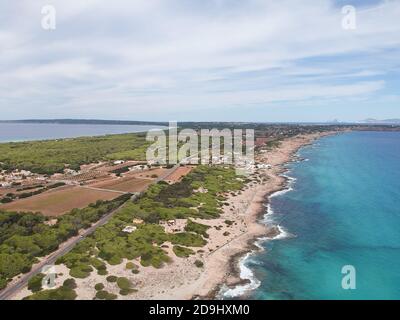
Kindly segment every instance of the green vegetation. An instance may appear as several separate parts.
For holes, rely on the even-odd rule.
[[[136,291],[137,290],[132,289],[132,284],[128,279],[124,277],[120,277],[119,279],[118,277],[117,284],[120,289],[121,289],[119,293],[122,295],[128,295]]]
[[[106,279],[107,281],[112,283],[117,281],[118,277],[110,275],[110,277],[109,275]]]
[[[208,238],[209,237],[206,231],[211,227],[198,223],[194,222],[190,219],[188,219],[187,226],[186,224],[185,231],[192,232],[199,234],[206,238]]]
[[[66,279],[63,284],[64,287],[70,289],[76,289],[77,287],[77,285],[75,279],[69,278],[70,279]]]
[[[67,287],[62,286],[59,288],[55,289],[45,290],[38,292],[35,293],[29,296],[24,298],[24,300],[75,300],[77,296],[76,292],[72,289],[67,288]]]
[[[197,259],[194,263],[196,267],[201,268],[205,265],[204,264],[202,261],[198,260]]]
[[[132,262],[128,262],[125,267],[125,268],[129,270],[133,270],[133,269],[137,268],[135,264]]]
[[[100,300],[113,300],[117,299],[117,295],[110,293],[104,290],[100,290],[99,292],[98,290],[95,297]]]
[[[195,253],[194,252],[192,249],[179,246],[174,246],[173,248],[173,252],[179,257],[187,257]]]
[[[104,288],[104,284],[100,283],[97,283],[95,286],[95,290],[98,291],[105,289]]]
[[[198,166],[178,183],[171,185],[161,182],[152,186],[142,195],[133,202],[129,201],[112,217],[106,225],[100,227],[90,236],[81,242],[70,252],[58,260],[56,263],[64,263],[70,270],[71,276],[84,277],[88,276],[91,268],[106,262],[112,265],[117,265],[122,263],[124,259],[131,260],[138,259],[143,267],[151,266],[159,268],[170,261],[170,257],[162,247],[165,242],[172,242],[174,252],[177,256],[184,257],[194,253],[191,247],[203,247],[206,243],[208,226],[195,222],[189,218],[203,218],[207,219],[219,217],[226,192],[240,190],[243,184],[243,180],[238,180],[234,169],[230,167],[211,166]],[[160,220],[178,219],[187,217],[188,221],[184,232],[172,233],[166,233],[163,226],[158,224]],[[143,219],[145,223],[138,225],[136,230],[130,234],[121,231],[136,218]],[[107,282],[119,281],[113,276],[107,276]],[[208,192],[196,192],[200,187]],[[127,269],[131,268],[132,264],[126,264]],[[128,288],[122,289],[124,294]],[[132,272],[137,272],[135,267]]]
[[[76,170],[83,164],[95,162],[101,160],[129,159],[144,160],[147,147],[152,143],[146,141],[144,132],[129,134],[109,135],[97,137],[86,137],[70,139],[50,140],[42,141],[6,143],[0,144],[0,161],[2,164],[0,169],[12,170],[17,169],[23,169],[42,174],[52,174],[58,172],[62,172],[65,168],[65,163],[70,168]]]
[[[77,235],[79,230],[83,228],[87,228],[107,213],[117,208],[125,202],[129,197],[129,195],[124,195],[112,201],[99,201],[82,209],[74,209],[68,214],[59,217],[57,223],[52,226],[45,224],[47,218],[40,214],[27,213],[7,212],[0,211],[0,288],[5,287],[8,281],[15,276],[21,273],[25,273],[30,271],[32,265],[37,261],[37,257],[42,257],[56,250],[60,244],[73,236]],[[77,265],[73,272],[74,276],[81,277],[89,272],[88,269]],[[90,263],[96,264],[92,260]]]
[[[117,280],[117,284],[120,289],[131,289],[132,285],[130,281],[127,278],[123,277],[119,277]]]
[[[45,275],[41,273],[39,273],[31,278],[28,283],[28,289],[32,291],[33,292],[37,292],[41,290],[42,290],[42,281]]]

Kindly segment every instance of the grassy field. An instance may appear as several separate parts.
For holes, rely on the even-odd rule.
[[[41,194],[28,198],[14,201],[8,204],[0,205],[0,210],[13,211],[39,212],[46,216],[58,216],[66,213],[75,208],[83,208],[90,204],[99,200],[111,200],[119,196],[121,194],[104,191],[88,189],[77,186],[78,187],[67,187],[60,190],[52,191]]]
[[[4,143],[0,144],[0,156],[1,168],[6,169],[23,169],[42,174],[52,174],[58,172],[62,172],[66,164],[73,169],[79,169],[80,165],[103,160],[125,159],[144,160],[145,156],[146,150],[150,143],[146,141],[144,133],[127,134],[111,135],[96,137],[87,137],[79,138],[26,142]]]

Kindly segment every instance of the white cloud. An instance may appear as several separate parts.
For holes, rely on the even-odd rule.
[[[92,117],[112,117],[117,107],[132,119],[138,114],[151,120],[153,110],[157,110],[167,118],[170,111],[195,111],[210,107],[225,108],[235,105],[249,106],[253,104],[338,98],[343,100],[377,95],[385,89],[386,74],[399,66],[398,52],[400,48],[400,1],[389,1],[378,7],[363,8],[358,11],[356,30],[350,31],[341,29],[341,10],[330,1],[292,0],[270,1],[265,0],[231,1],[212,0],[198,1],[161,0],[37,1],[22,0],[8,3],[1,14],[7,16],[0,25],[0,48],[2,52],[0,63],[0,108],[4,109],[4,117],[17,117],[21,114],[40,117],[53,113],[78,116],[96,112]],[[40,28],[40,9],[43,4],[53,4],[57,10],[57,30],[45,31]]]

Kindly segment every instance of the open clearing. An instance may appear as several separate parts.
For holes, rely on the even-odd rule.
[[[148,179],[143,179],[130,176],[131,177],[118,178],[110,179],[102,182],[89,185],[89,187],[94,187],[96,188],[112,190],[126,192],[140,192],[146,189],[148,185],[152,184],[152,180]]]
[[[171,174],[164,179],[167,181],[173,183],[180,181],[182,178],[183,177],[189,173],[194,168],[191,166],[182,166],[184,167],[180,167]]]
[[[20,200],[4,205],[0,205],[0,209],[11,211],[40,212],[44,215],[49,216],[56,216],[64,214],[75,208],[83,208],[90,204],[95,202],[98,200],[110,200],[119,196],[121,194],[105,191],[87,189],[77,186],[75,187],[67,187],[60,190],[47,192],[28,198]]]
[[[168,172],[168,169],[164,168],[155,168],[153,169],[147,170],[140,172],[129,173],[126,175],[137,177],[135,178],[150,179],[156,179],[164,175]]]

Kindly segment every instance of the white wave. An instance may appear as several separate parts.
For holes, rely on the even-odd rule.
[[[269,239],[272,240],[280,240],[282,239],[294,237],[294,235],[285,230],[282,226],[278,225],[277,226],[279,233],[274,237]]]
[[[243,285],[239,285],[233,288],[229,288],[225,286],[221,289],[221,293],[222,297],[229,298],[234,298],[242,295],[249,291],[257,289],[260,285],[261,282],[255,277],[253,272],[246,265],[246,260],[252,255],[252,251],[243,257],[240,261],[239,266],[240,264],[240,278],[244,280],[248,280],[249,282]]]
[[[256,278],[254,274],[250,268],[246,266],[246,263],[250,257],[252,255],[256,252],[265,250],[262,244],[266,241],[279,240],[287,238],[294,237],[294,235],[285,230],[279,223],[276,227],[278,228],[279,232],[276,236],[272,237],[263,237],[258,239],[254,243],[258,250],[250,252],[240,259],[239,265],[240,273],[240,278],[244,280],[248,280],[248,283],[242,285],[238,285],[233,288],[230,288],[225,285],[222,286],[218,296],[222,298],[233,298],[241,296],[248,292],[256,289],[260,286],[261,282]],[[275,192],[269,196],[269,200],[274,197],[282,195],[294,189],[290,186],[295,183],[297,179],[282,173],[282,176],[286,178],[288,182],[286,188]],[[266,224],[272,224],[274,212],[271,205],[270,201],[265,205],[266,209],[266,213],[263,218],[263,222]],[[253,262],[256,264],[258,262]]]

